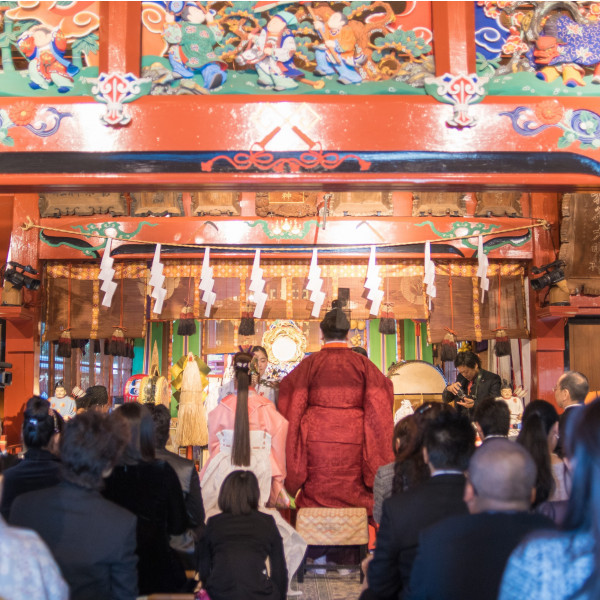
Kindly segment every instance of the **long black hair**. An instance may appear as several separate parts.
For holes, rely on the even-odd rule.
[[[250,439],[250,432],[248,408],[249,369],[253,356],[245,352],[239,352],[234,355],[233,364],[236,379],[237,397],[231,460],[233,465],[238,466],[249,466],[251,454]]]
[[[555,483],[552,470],[550,452],[548,446],[548,435],[552,427],[558,420],[558,415],[554,407],[549,403],[543,400],[534,400],[528,404],[524,411],[522,421],[522,428],[516,441],[527,449],[533,458],[537,468],[536,489],[536,497],[532,505],[533,509],[546,501],[551,495],[555,487]]]

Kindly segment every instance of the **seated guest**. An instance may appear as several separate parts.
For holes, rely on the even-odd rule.
[[[467,416],[458,414],[455,410],[443,410],[435,420],[429,422],[424,435],[424,457],[431,471],[431,478],[414,488],[385,500],[383,504],[382,518],[377,537],[375,552],[368,566],[367,578],[368,588],[361,594],[361,600],[401,598],[407,588],[413,562],[417,552],[419,536],[424,529],[446,517],[457,514],[466,514],[468,510],[463,498],[465,482],[464,472],[475,447],[475,432]]]
[[[155,454],[157,459],[167,462],[175,471],[178,477],[182,488],[188,519],[188,528],[184,534],[171,537],[171,547],[178,552],[179,556],[186,568],[196,570],[199,553],[199,544],[203,536],[205,527],[205,513],[202,498],[198,473],[193,461],[186,459],[166,450],[166,446],[169,436],[171,416],[169,411],[163,404],[149,406],[155,426]]]
[[[536,498],[532,506],[536,508],[547,500],[554,501],[565,501],[568,497],[567,489],[570,484],[567,479],[568,475],[564,461],[555,454],[559,430],[558,415],[555,409],[550,403],[543,400],[534,400],[528,404],[523,413],[522,428],[517,441],[527,449],[537,464]]]
[[[54,391],[54,395],[49,400],[52,409],[60,413],[63,419],[67,420],[76,415],[76,405],[74,400],[68,396],[63,381],[60,381],[55,384]]]
[[[376,474],[373,487],[374,499],[373,517],[377,524],[381,521],[382,502],[393,494],[400,493],[428,479],[430,475],[429,469],[423,460],[422,445],[422,431],[418,423],[418,418],[414,415],[408,415],[399,421],[394,428],[393,449],[396,457],[395,461],[379,468]]]
[[[116,418],[89,411],[75,417],[67,423],[61,442],[61,451],[64,481],[56,486],[21,495],[15,500],[10,517],[11,524],[31,528],[41,536],[52,552],[70,589],[70,600],[134,600],[137,595],[135,517],[129,512],[103,498],[99,493],[104,477],[109,474],[126,444],[128,430]],[[21,598],[38,598],[34,595]]]
[[[540,599],[565,600],[569,598],[588,599],[600,599],[600,572],[597,567],[600,562],[600,533],[597,525],[600,520],[600,402],[596,401],[580,409],[573,424],[573,435],[565,449],[574,467],[572,487],[566,517],[560,532],[539,532],[529,537],[512,553],[503,576],[499,599],[504,600]]]
[[[407,598],[423,600],[431,599],[460,600],[475,598],[496,598],[505,565],[512,551],[528,533],[538,529],[553,527],[552,522],[544,516],[528,512],[535,489],[536,469],[534,461],[524,448],[506,439],[493,439],[484,443],[474,454],[470,461],[464,498],[471,514],[448,517],[421,533],[418,553],[413,566]]]
[[[130,438],[119,462],[105,482],[104,496],[137,516],[138,584],[142,595],[160,592],[181,592],[186,583],[185,571],[175,552],[169,547],[170,536],[183,534],[187,526],[187,516],[181,486],[176,473],[168,463],[155,460],[154,437],[154,425],[149,409],[145,406],[133,402],[122,405],[114,412],[115,416],[123,418],[129,426]]]
[[[62,422],[60,415],[52,410],[48,401],[38,396],[34,396],[28,400],[25,410],[22,431],[22,437],[26,450],[24,459],[14,466],[7,469],[4,473],[0,512],[5,519],[9,518],[12,503],[17,496],[24,493],[56,485],[60,480],[60,459],[49,450],[53,445],[53,437],[59,433]]]
[[[201,555],[200,578],[212,600],[285,600],[288,578],[282,539],[273,518],[259,510],[260,491],[257,478],[252,471],[237,470],[230,473],[224,480],[219,494],[218,503],[221,513],[209,518],[204,542],[205,550]],[[269,562],[269,572],[266,566],[267,558]]]
[[[480,437],[482,441],[495,438],[507,438],[510,430],[510,411],[506,402],[502,400],[497,400],[492,397],[488,397],[481,402],[474,412],[474,422]]]
[[[52,555],[45,544],[35,532],[30,530],[8,526],[0,516],[0,553],[2,564],[0,571],[0,581],[1,599],[6,600],[21,600],[27,598],[35,598],[39,600],[69,600],[69,590]]]

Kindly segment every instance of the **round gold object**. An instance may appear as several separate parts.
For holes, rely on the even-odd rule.
[[[294,363],[301,361],[304,356],[306,350],[307,344],[306,338],[301,329],[292,320],[276,320],[264,334],[262,340],[262,345],[267,351],[270,362],[275,365]]]

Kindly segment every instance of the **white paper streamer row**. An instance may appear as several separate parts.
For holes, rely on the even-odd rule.
[[[308,282],[306,289],[311,292],[310,301],[313,302],[313,308],[311,314],[312,317],[319,317],[321,308],[326,296],[322,289],[323,280],[321,277],[321,269],[317,263],[317,250],[313,249],[312,257],[309,272]]]
[[[256,304],[254,314],[254,318],[261,318],[267,297],[267,294],[263,291],[266,283],[263,277],[263,270],[260,266],[260,249],[257,249],[255,255],[251,276],[251,282],[249,288],[249,290],[253,292],[253,299]]]
[[[371,301],[370,314],[376,316],[379,314],[380,306],[383,299],[384,292],[378,288],[381,284],[382,280],[379,274],[379,266],[376,265],[376,250],[375,246],[371,246],[370,254],[367,272],[367,276],[364,287],[368,290],[367,299]]]
[[[166,288],[164,288],[165,277],[163,273],[163,265],[160,260],[161,244],[157,244],[151,268],[151,273],[150,284],[153,288],[150,296],[156,300],[152,311],[157,314],[161,314],[163,307],[164,300],[166,296]]]
[[[210,266],[210,249],[208,246],[205,250],[201,273],[201,280],[198,288],[203,292],[201,300],[206,303],[205,313],[205,317],[210,317],[211,310],[213,305],[216,300],[216,294],[213,290],[214,284],[214,278],[213,276],[214,272],[213,267]]]
[[[480,277],[481,297],[481,303],[485,302],[484,301],[485,294],[489,289],[489,280],[487,276],[488,265],[489,263],[487,256],[484,251],[483,244],[483,236],[479,234],[478,239],[478,267],[477,276]]]
[[[105,247],[100,267],[99,280],[103,281],[100,289],[105,293],[102,301],[102,306],[109,307],[111,306],[113,296],[118,286],[113,280],[115,273],[115,269],[113,268],[114,260],[111,256],[112,238],[108,238]]]

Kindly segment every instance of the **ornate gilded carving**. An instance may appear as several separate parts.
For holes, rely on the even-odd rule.
[[[413,207],[412,216],[424,216],[430,214],[433,216],[445,216],[448,214],[455,216],[464,216],[466,211],[465,197],[463,193],[415,192],[413,195]]]
[[[241,193],[237,192],[192,192],[191,199],[192,214],[196,216],[223,216],[221,215],[235,216],[240,215],[240,203]]]
[[[294,217],[298,218],[303,217],[316,216],[318,211],[317,207],[318,199],[318,192],[258,192],[256,195],[256,215],[262,217],[271,216],[290,217]]]
[[[144,192],[132,194],[133,199],[131,211],[131,216],[163,216],[167,215],[176,216],[184,216],[182,203],[180,195],[176,192],[169,192],[158,191],[154,192]]]
[[[334,193],[332,200],[329,214],[333,216],[392,216],[393,212],[392,205],[392,192],[380,192],[346,192]]]
[[[57,217],[71,215],[87,216],[95,214],[104,214],[108,213],[114,216],[122,216],[127,214],[125,198],[119,193],[86,193],[61,192],[57,193],[48,193],[40,194],[39,199],[39,205],[40,217]]]
[[[518,217],[522,216],[521,199],[521,192],[482,192],[476,194],[477,204],[475,212],[475,216],[503,216]]]

